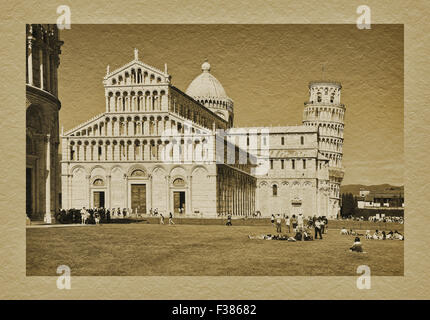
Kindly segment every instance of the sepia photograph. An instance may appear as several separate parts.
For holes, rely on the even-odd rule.
[[[404,276],[405,220],[404,163],[404,24],[372,24],[371,29],[358,28],[356,24],[73,24],[71,28],[60,30],[56,24],[28,24],[25,28],[26,76],[25,153],[26,276],[58,276],[58,268],[79,276],[356,276],[359,265],[376,276]]]

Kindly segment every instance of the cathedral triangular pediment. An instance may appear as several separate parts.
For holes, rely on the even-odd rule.
[[[138,71],[149,76],[160,77],[162,80],[162,82],[168,81],[170,79],[170,75],[166,72],[167,70],[163,71],[147,64],[139,60],[132,60],[132,61],[110,72],[109,67],[108,68],[107,73],[104,78],[104,82],[107,84],[112,84],[108,81],[115,78],[118,83],[118,77],[128,74],[130,77],[133,71],[137,74]]]
[[[65,136],[79,136],[81,135],[81,131],[90,128],[94,128],[95,125],[99,125],[101,119],[105,117],[106,113],[102,113],[102,114],[97,115],[87,121],[82,123],[75,127],[67,131],[62,135]]]

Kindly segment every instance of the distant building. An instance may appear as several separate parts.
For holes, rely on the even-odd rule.
[[[367,208],[404,208],[404,196],[402,192],[385,192],[371,193],[373,192],[362,190],[364,191],[360,191],[360,195],[357,199],[357,204],[358,208],[362,209]]]

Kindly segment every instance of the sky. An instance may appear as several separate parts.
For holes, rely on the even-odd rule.
[[[113,70],[133,60],[135,47],[139,50],[139,59],[145,63],[162,70],[167,62],[173,85],[184,91],[193,79],[201,73],[201,65],[206,57],[211,65],[211,72],[221,83],[229,96],[234,102],[234,127],[251,126],[301,125],[304,105],[308,98],[308,82],[316,80],[331,80],[341,82],[342,88],[341,101],[346,107],[343,154],[345,173],[343,184],[383,184],[403,185],[403,124],[404,114],[403,91],[404,70],[403,57],[403,25],[373,25],[371,30],[360,30],[354,25],[196,25],[81,25],[73,24],[70,30],[61,31],[60,36],[63,41],[58,80],[59,84],[59,98],[62,104],[60,112],[60,125],[66,131],[105,111],[103,80],[107,65]]]

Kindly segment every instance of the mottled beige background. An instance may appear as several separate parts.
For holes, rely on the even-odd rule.
[[[430,146],[428,124],[430,119],[429,100],[429,75],[428,53],[429,45],[427,16],[430,11],[428,1],[368,1],[364,3],[352,1],[251,1],[219,1],[211,3],[204,1],[124,1],[106,4],[101,1],[41,1],[3,1],[0,13],[2,74],[1,88],[2,98],[1,144],[0,235],[0,298],[73,299],[105,298],[130,299],[319,299],[348,299],[429,298],[430,281],[428,275],[430,268],[428,252],[430,241],[427,232],[429,223],[428,204],[428,151]],[[57,16],[56,7],[63,4],[70,5],[72,13],[72,23],[220,23],[279,23],[348,24],[355,23],[357,16],[356,9],[358,5],[368,4],[372,11],[372,23],[404,24],[405,68],[405,116],[404,129],[406,217],[405,277],[372,277],[372,290],[357,290],[355,277],[72,277],[72,290],[57,290],[55,277],[25,277],[25,185],[24,181],[25,153],[25,89],[25,52],[24,41],[25,23],[55,23]]]

